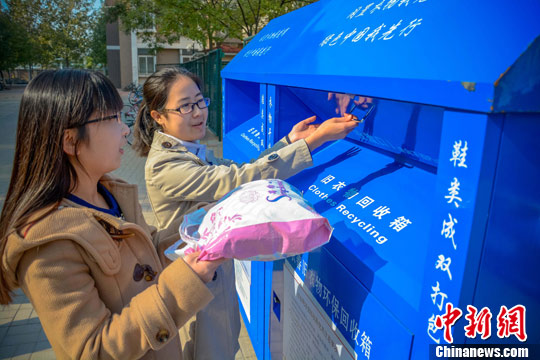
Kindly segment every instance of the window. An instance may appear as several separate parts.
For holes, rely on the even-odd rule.
[[[139,62],[139,74],[142,75],[149,75],[155,72],[155,63],[154,56],[146,55],[140,55],[138,56]]]
[[[139,48],[138,50],[137,48],[139,67],[139,75],[149,75],[155,72],[155,57],[150,51],[150,49]]]

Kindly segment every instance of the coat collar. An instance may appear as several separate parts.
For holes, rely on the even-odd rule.
[[[136,210],[138,207],[138,189],[137,185],[127,183],[125,181],[107,174],[106,173],[99,181],[114,197],[118,203],[125,217],[125,221],[116,217],[97,210],[85,207],[65,198],[61,200],[58,210],[66,207],[75,208],[87,211],[93,214],[97,217],[106,219],[109,222],[116,227],[118,227],[126,221],[135,222],[137,213]],[[47,207],[33,213],[29,220],[30,225],[31,224],[38,222],[54,209],[51,207]]]
[[[181,143],[175,138],[164,134],[155,130],[151,147],[151,151],[160,152],[170,152],[183,153],[189,155],[189,157],[196,161],[202,165],[209,165],[206,159],[202,159],[188,149],[185,145]],[[200,145],[205,147],[205,153],[206,151],[206,145]]]
[[[124,215],[125,220],[131,222],[136,222],[137,210],[140,205],[138,202],[138,186],[134,184],[130,184],[122,180],[109,175],[105,175],[99,180],[111,193],[115,198]],[[119,219],[113,216],[108,216],[114,220],[119,222]],[[65,202],[70,200],[64,199]],[[96,211],[101,214],[103,214],[102,212]]]
[[[171,135],[164,133],[160,131],[155,132],[165,138],[169,139],[164,141],[171,143],[171,147],[178,146],[182,146],[188,151],[197,156],[203,160],[206,160],[206,145],[198,142],[194,142],[184,141]],[[162,141],[162,148],[164,144]]]
[[[20,233],[14,232],[9,235],[1,262],[2,271],[7,270],[12,284],[17,286],[16,271],[19,262],[24,252],[32,248],[57,240],[72,240],[86,250],[97,262],[104,273],[112,275],[119,271],[121,262],[117,243],[113,239],[115,235],[132,231],[139,207],[137,186],[106,175],[100,181],[114,196],[122,209],[127,221],[91,208],[84,207],[64,198],[58,207],[49,207],[35,212],[30,219],[30,225],[22,229]]]
[[[151,148],[158,151],[171,151],[188,152],[187,146],[185,146],[175,138],[167,135],[159,131],[155,131],[154,134],[152,143]]]

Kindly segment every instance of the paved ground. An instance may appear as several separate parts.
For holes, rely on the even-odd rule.
[[[0,306],[0,359],[55,359],[55,356],[43,331],[37,315],[29,301],[21,291],[17,290],[14,302],[7,306]],[[3,204],[9,183],[15,146],[15,139],[18,107],[24,87],[15,85],[10,91],[0,91],[0,207]],[[130,148],[126,148],[121,168],[113,173],[129,182],[139,184],[139,199],[142,205],[144,214],[148,223],[155,223],[146,192],[143,171],[145,159],[138,157]],[[235,360],[252,360],[257,359],[243,323],[240,338],[241,348],[237,355]],[[222,147],[217,137],[209,132],[202,141],[220,157],[222,153]],[[186,333],[181,330],[180,335],[185,340]],[[126,93],[121,94],[126,98]]]

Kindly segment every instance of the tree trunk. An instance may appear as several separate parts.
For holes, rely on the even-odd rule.
[[[212,49],[213,45],[213,36],[211,31],[209,31],[208,34],[208,50]]]

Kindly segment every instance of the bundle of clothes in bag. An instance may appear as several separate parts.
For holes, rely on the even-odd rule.
[[[200,251],[199,260],[215,260],[221,258],[231,258],[243,260],[271,261],[308,252],[327,243],[333,230],[327,219],[318,214],[297,189],[282,180],[272,179],[255,181],[241,185],[227,194],[209,210],[201,209],[185,216],[179,230],[181,239],[166,250],[164,254],[172,260],[195,251]]]

